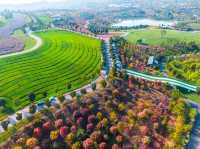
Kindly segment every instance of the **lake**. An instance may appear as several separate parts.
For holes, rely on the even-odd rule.
[[[138,19],[134,20],[124,20],[114,24],[111,26],[115,28],[116,27],[136,27],[142,25],[154,26],[161,27],[159,26],[166,27],[171,27],[175,25],[176,25],[177,22],[175,21],[163,21],[159,20],[147,19]]]

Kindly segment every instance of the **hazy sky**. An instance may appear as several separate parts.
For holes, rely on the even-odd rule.
[[[0,5],[5,4],[13,4],[11,5],[20,4],[29,4],[35,2],[46,2],[44,1],[49,2],[56,2],[63,1],[61,2],[65,1],[69,1],[67,0],[0,0]]]

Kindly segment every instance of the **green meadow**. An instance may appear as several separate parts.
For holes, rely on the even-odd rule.
[[[63,31],[51,30],[46,32],[42,32],[34,33],[43,39],[43,45],[38,49],[34,51],[24,54],[0,59],[0,97],[6,98],[6,103],[5,107],[0,109],[0,120],[8,114],[12,113],[32,103],[28,97],[31,94],[35,94],[35,101],[38,101],[44,98],[44,94],[48,94],[48,97],[63,94],[67,92],[81,87],[87,84],[99,76],[100,71],[102,62],[101,61],[101,43],[99,40],[84,36],[74,33]],[[66,87],[70,85],[72,87]]]

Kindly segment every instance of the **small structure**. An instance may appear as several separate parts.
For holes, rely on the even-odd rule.
[[[154,56],[150,56],[148,60],[147,65],[149,65],[149,66],[154,64]]]

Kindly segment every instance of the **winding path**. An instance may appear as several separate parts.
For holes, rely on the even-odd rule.
[[[0,58],[4,58],[14,56],[23,54],[28,53],[32,51],[36,50],[41,46],[43,42],[42,39],[35,35],[31,32],[28,33],[29,37],[30,37],[36,40],[36,44],[31,48],[24,51],[13,53],[8,54],[4,55],[0,55]],[[9,126],[13,126],[12,125],[16,124],[17,120],[16,119],[16,113],[13,114],[9,116],[8,117],[8,118],[10,122]],[[29,114],[29,109],[30,108],[26,107],[25,108],[17,112],[24,114],[23,115],[23,117],[27,117]],[[0,133],[5,131],[3,129],[1,125],[0,128]]]
[[[33,38],[36,42],[36,43],[32,48],[19,52],[8,54],[4,55],[0,55],[0,58],[4,58],[14,56],[23,54],[28,53],[32,51],[37,50],[43,43],[42,39],[39,37],[33,34],[33,32],[29,32],[28,34],[30,38]]]
[[[186,148],[189,149],[199,149],[200,147],[200,104],[198,104],[188,99],[187,98],[187,102],[191,104],[192,106],[193,107],[197,109],[198,113],[195,121],[194,126],[191,133],[190,140]]]
[[[127,74],[132,76],[140,78],[151,81],[160,81],[164,83],[169,83],[169,84],[184,88],[185,89],[196,92],[198,91],[198,86],[189,84],[182,81],[177,80],[165,77],[158,77],[150,75],[149,75],[139,72],[132,70],[127,69],[125,70]]]

